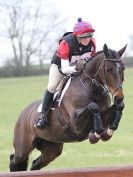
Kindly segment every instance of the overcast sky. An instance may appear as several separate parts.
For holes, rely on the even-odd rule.
[[[96,38],[97,46],[97,50],[102,50],[103,44],[106,43],[111,48],[117,50],[121,49],[125,44],[129,43],[129,35],[133,34],[133,23],[132,16],[133,18],[132,10],[133,6],[132,4],[132,0],[52,0],[58,10],[61,17],[66,17],[67,19],[66,23],[68,24],[66,30],[68,31],[72,31],[74,25],[77,21],[77,17],[82,17],[83,20],[91,23],[93,27],[96,31],[94,37]],[[7,55],[8,51],[8,49],[1,39],[0,44],[0,56],[5,56]],[[1,61],[1,57],[0,58],[0,63]]]
[[[82,17],[83,20],[90,22],[95,29],[96,30],[95,35],[96,40],[97,42],[97,46],[98,50],[102,49],[103,44],[106,43],[112,48],[117,49],[115,50],[119,49],[129,42],[128,38],[130,34],[133,34],[133,24],[132,19],[133,15],[132,10],[133,12],[133,1],[131,0],[55,0],[56,4],[57,4],[61,14],[68,17],[69,21],[68,30],[72,30],[73,29],[73,25],[75,24],[78,17]]]

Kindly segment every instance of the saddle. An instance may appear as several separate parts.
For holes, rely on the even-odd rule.
[[[59,103],[57,103],[58,105],[59,108],[63,97],[69,86],[71,82],[72,76],[67,76],[65,75],[60,82],[57,88],[57,92],[54,94],[53,103],[55,101]],[[40,112],[38,113],[42,112],[42,102],[38,107],[37,112]],[[51,105],[51,108],[52,109],[55,109],[53,108],[52,107]]]

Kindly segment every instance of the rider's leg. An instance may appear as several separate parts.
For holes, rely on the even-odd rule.
[[[47,126],[48,121],[47,120],[48,110],[49,112],[50,106],[51,106],[53,101],[53,97],[54,93],[52,93],[47,90],[46,91],[43,99],[42,108],[41,114],[35,125],[35,127],[42,128],[46,126]]]
[[[35,125],[36,127],[41,128],[45,128],[43,127],[47,126],[48,122],[47,120],[48,116],[48,112],[53,101],[53,97],[55,92],[56,92],[56,89],[63,76],[59,71],[58,68],[58,66],[54,64],[52,64],[50,68],[49,75],[49,77],[48,86],[44,96],[42,107],[42,110],[41,115],[37,121]]]

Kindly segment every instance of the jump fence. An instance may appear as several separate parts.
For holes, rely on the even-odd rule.
[[[1,173],[0,172],[0,177],[133,177],[133,166],[120,166],[118,167],[98,167],[90,168],[72,169],[65,170],[47,171],[35,171],[19,172]]]

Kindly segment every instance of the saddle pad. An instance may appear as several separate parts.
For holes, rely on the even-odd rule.
[[[70,77],[67,82],[64,88],[58,101],[58,107],[60,107],[60,105],[65,93],[67,90],[71,82],[71,78],[73,77]],[[38,106],[37,111],[39,113],[43,112],[42,111],[42,103]],[[54,101],[59,91],[57,91],[54,95],[53,101]]]
[[[42,111],[42,103],[38,106],[37,111],[39,113],[43,112]]]

